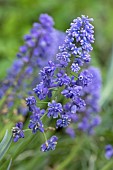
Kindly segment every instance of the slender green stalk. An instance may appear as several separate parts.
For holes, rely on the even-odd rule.
[[[45,112],[45,113],[41,118],[41,120],[46,116],[47,112]]]
[[[30,129],[26,129],[22,131],[24,131],[24,132],[32,130]]]
[[[48,104],[48,102],[44,102],[40,101],[42,102],[38,102],[38,104]]]
[[[47,144],[47,138],[45,132],[43,132],[43,135],[45,139],[45,140]]]

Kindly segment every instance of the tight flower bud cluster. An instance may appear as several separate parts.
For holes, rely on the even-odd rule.
[[[90,23],[94,20],[85,16],[81,16],[76,19],[74,19],[70,26],[70,28],[66,31],[66,35],[63,44],[59,48],[59,52],[56,56],[56,61],[54,62],[50,60],[47,66],[43,67],[39,74],[40,74],[41,79],[40,83],[36,85],[36,86],[33,90],[38,98],[37,100],[34,96],[31,96],[26,99],[26,103],[28,107],[30,112],[32,113],[30,121],[29,128],[32,129],[32,133],[39,131],[43,134],[45,139],[45,143],[41,147],[41,151],[46,152],[44,151],[54,150],[56,146],[58,138],[56,136],[52,136],[48,141],[45,133],[45,127],[46,123],[45,119],[54,119],[53,124],[56,129],[60,129],[67,128],[66,131],[71,137],[75,137],[74,129],[77,124],[78,129],[88,133],[88,134],[92,134],[94,127],[100,123],[100,119],[97,115],[95,118],[95,113],[98,113],[99,109],[98,102],[100,94],[101,82],[101,78],[100,74],[98,70],[92,67],[87,67],[91,60],[90,53],[92,50],[92,44],[94,41],[94,36],[93,25]],[[45,110],[42,108],[37,107],[40,102],[45,103],[44,106]],[[95,103],[95,106],[92,105]]]

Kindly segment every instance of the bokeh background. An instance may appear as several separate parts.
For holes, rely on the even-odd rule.
[[[64,137],[64,139],[61,139],[56,150],[54,152],[46,153],[41,153],[39,150],[40,140],[40,136],[36,135],[36,137],[32,139],[28,136],[26,140],[15,145],[12,145],[7,154],[7,158],[1,163],[1,169],[5,170],[9,163],[12,157],[12,162],[11,169],[14,170],[44,170],[100,170],[108,166],[108,170],[112,170],[113,166],[109,167],[109,161],[105,159],[104,152],[104,148],[107,143],[113,144],[113,1],[111,0],[54,0],[37,0],[33,1],[29,0],[0,0],[0,78],[1,80],[5,77],[7,69],[10,67],[18,51],[19,46],[23,44],[22,38],[24,34],[28,33],[33,23],[38,20],[39,15],[42,13],[47,13],[53,17],[55,22],[55,28],[64,31],[68,28],[71,21],[75,18],[83,14],[88,16],[94,18],[95,34],[95,44],[93,45],[94,49],[92,53],[92,64],[100,68],[102,75],[102,91],[100,103],[101,107],[101,111],[100,114],[102,118],[102,122],[100,126],[96,129],[96,133],[93,137],[89,137],[85,135],[78,136],[73,140],[68,137]],[[1,138],[5,131],[9,126],[10,128],[10,123],[6,123],[0,137]]]

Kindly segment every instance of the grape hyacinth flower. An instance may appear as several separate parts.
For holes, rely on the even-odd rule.
[[[41,151],[44,152],[55,149],[57,142],[58,138],[56,136],[52,136],[49,140],[47,140],[46,133],[46,129],[66,129],[67,133],[72,137],[75,137],[74,128],[75,126],[77,130],[82,130],[89,134],[93,134],[93,128],[97,126],[100,122],[100,117],[96,114],[99,110],[98,101],[100,97],[101,79],[100,73],[96,69],[89,66],[91,58],[90,53],[93,49],[92,44],[94,41],[94,35],[93,25],[90,23],[94,20],[83,15],[82,14],[81,18],[74,19],[69,28],[66,32],[63,44],[59,48],[59,52],[56,56],[56,61],[49,60],[47,65],[40,70],[40,81],[33,90],[38,99],[37,99],[32,95],[26,99],[26,104],[30,112],[32,113],[30,122],[29,127],[34,134],[39,131],[43,134],[45,143],[41,145]],[[51,21],[44,17],[40,22],[44,24],[44,28],[50,29],[51,22],[47,24],[46,21]],[[26,40],[31,47],[34,46],[31,37],[27,36]],[[52,127],[44,127],[48,125],[52,124]],[[25,49],[22,50],[25,52]],[[95,106],[92,105],[95,104]]]
[[[90,56],[89,51],[90,53],[93,49],[91,44],[94,42],[94,37],[93,32],[94,34],[93,27],[90,22],[94,21],[93,20],[92,18],[85,17],[83,14],[81,18],[79,16],[76,20],[75,18],[71,24],[71,26],[66,32],[66,37],[64,41],[64,43],[60,48],[61,54],[60,52],[57,56],[57,58],[62,66],[63,67],[67,67],[67,66],[70,61],[71,54],[72,55],[75,57],[73,61],[72,60],[72,64],[78,64],[78,66],[81,66],[81,63],[88,62],[90,62]],[[79,63],[78,61],[79,58]],[[73,66],[72,69],[73,71]]]
[[[24,98],[25,100],[26,95],[30,93],[33,94],[33,91],[30,89],[33,87],[39,82],[39,78],[37,76],[39,69],[44,67],[47,63],[49,60],[53,60],[54,62],[55,56],[58,50],[58,46],[62,43],[65,34],[64,33],[59,31],[54,28],[54,22],[52,17],[46,14],[41,14],[39,18],[39,22],[35,22],[32,27],[29,34],[25,35],[24,38],[24,44],[19,48],[19,52],[17,54],[17,59],[15,59],[10,69],[8,69],[7,75],[5,79],[1,82],[0,83],[0,99],[4,98],[6,93],[8,99],[8,95],[10,95],[10,93],[13,93],[14,99],[13,97],[13,102],[18,97],[18,93],[21,97],[20,100],[21,102]],[[6,107],[9,108],[9,105],[7,99],[5,99],[3,104],[1,108],[1,113],[2,111],[3,110],[7,110]],[[19,106],[16,111],[17,113],[18,111],[21,115],[21,112],[23,109],[23,107],[25,111],[25,105],[24,107],[19,103],[22,107]],[[28,111],[26,107],[26,109],[26,114]]]

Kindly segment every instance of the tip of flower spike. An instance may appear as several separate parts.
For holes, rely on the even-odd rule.
[[[81,17],[77,17],[77,19],[74,19],[73,22],[76,22],[78,20],[80,22],[93,22],[95,20],[92,18],[87,17],[89,16],[81,15]]]
[[[89,16],[81,15],[82,19],[88,19],[88,21],[92,21],[91,22],[95,20],[93,18],[89,18]]]
[[[41,14],[39,18],[40,23],[44,26],[46,27],[50,27],[54,25],[54,22],[52,17],[47,14]]]

